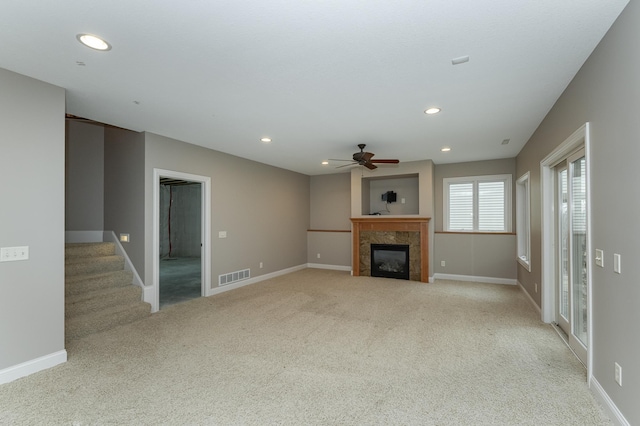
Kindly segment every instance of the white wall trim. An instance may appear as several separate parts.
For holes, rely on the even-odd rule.
[[[495,284],[516,285],[518,280],[514,279],[502,278],[476,276],[462,275],[449,274],[435,273],[433,278],[436,280],[440,279],[445,280],[468,281],[472,282],[487,283]]]
[[[0,370],[0,385],[3,384],[8,383],[15,380],[55,366],[67,362],[67,354],[66,350],[61,350],[17,365]]]
[[[590,389],[595,398],[605,410],[611,420],[617,424],[623,426],[629,426],[630,424],[603,388],[596,379],[592,377],[590,385]]]
[[[228,285],[212,288],[214,289],[209,289],[206,296],[210,296],[222,293],[228,291],[243,287],[249,285],[255,284],[269,279],[288,274],[294,272],[308,268],[306,264],[302,264],[297,266],[266,274],[251,278]]]
[[[112,242],[115,244],[116,254],[123,257],[125,261],[125,270],[133,272],[132,284],[140,287],[144,288],[145,286],[138,273],[121,243],[116,235],[114,231],[104,231],[104,238],[103,236],[105,242]],[[148,300],[144,300],[145,302],[150,303]]]
[[[98,231],[94,230],[88,230],[86,231],[65,231],[65,243],[80,243],[103,242],[103,230]]]
[[[148,290],[145,286],[144,291],[145,302],[151,303],[152,308],[152,312],[157,312],[159,308],[159,266],[160,262],[159,247],[159,240],[160,226],[159,221],[160,215],[159,206],[160,178],[165,177],[179,179],[201,183],[201,206],[202,210],[201,219],[201,239],[202,243],[201,256],[201,278],[202,284],[201,293],[202,297],[211,295],[209,291],[211,284],[211,263],[212,259],[211,242],[211,177],[155,168],[153,170],[153,239],[152,260],[153,264],[151,282]]]
[[[346,271],[351,272],[352,270],[351,266],[335,265],[324,264],[312,263],[307,263],[306,267],[310,268],[319,269],[333,270],[342,271]]]
[[[541,310],[540,306],[538,306],[534,299],[533,299],[529,293],[519,281],[517,281],[517,284],[520,288],[527,298],[532,304],[538,313],[541,315]]]

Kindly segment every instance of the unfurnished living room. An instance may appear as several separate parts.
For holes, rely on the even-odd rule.
[[[0,170],[3,176],[0,221],[0,424],[179,424],[640,425],[640,337],[638,243],[640,203],[633,174],[639,153],[637,115],[640,110],[640,0],[401,2],[322,1],[152,2],[40,2],[26,0],[4,3],[0,20]]]

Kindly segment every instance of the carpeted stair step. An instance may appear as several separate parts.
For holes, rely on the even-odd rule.
[[[65,328],[67,340],[80,338],[95,333],[105,331],[117,326],[130,323],[150,315],[150,305],[142,301],[141,294],[142,289],[132,284],[133,272],[124,270],[124,258],[115,254],[115,245],[111,243],[79,243],[65,245]]]
[[[124,267],[124,259],[122,256],[112,255],[111,256],[93,257],[67,258],[65,262],[65,276],[72,276],[101,273],[122,270]]]
[[[86,292],[90,292],[101,289],[126,287],[132,285],[133,275],[131,271],[120,270],[116,271],[96,274],[69,276],[65,278],[65,294],[68,296],[76,294],[81,294]]]
[[[69,258],[90,257],[94,257],[111,256],[116,254],[115,249],[115,244],[110,242],[99,242],[95,243],[69,243],[65,244],[65,259]]]
[[[125,287],[105,288],[73,295],[67,295],[65,302],[65,317],[68,319],[91,312],[97,312],[104,309],[119,305],[130,305],[141,301],[141,288],[133,285],[129,285]]]
[[[113,306],[97,311],[93,311],[66,319],[66,338],[67,340],[80,338],[95,333],[105,331],[118,326],[134,322],[151,315],[149,304],[142,302],[135,302],[135,303]]]

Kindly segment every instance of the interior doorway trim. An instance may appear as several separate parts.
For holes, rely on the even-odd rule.
[[[159,244],[160,222],[159,191],[160,193],[160,178],[170,178],[183,180],[197,182],[202,184],[201,199],[201,239],[202,243],[201,258],[201,296],[208,296],[211,288],[211,234],[210,230],[211,218],[211,178],[209,177],[174,171],[154,168],[153,173],[153,265],[152,281],[153,291],[152,311],[156,313],[159,309],[159,278],[160,256]]]
[[[555,245],[555,186],[554,167],[561,161],[578,149],[584,147],[585,155],[587,204],[587,272],[588,276],[587,285],[587,337],[588,341],[587,350],[587,379],[590,384],[592,373],[592,285],[591,206],[591,191],[590,140],[589,121],[577,130],[540,162],[541,189],[542,251],[541,289],[542,303],[541,311],[543,322],[550,323],[555,321],[555,305],[557,296],[554,282],[556,278]]]

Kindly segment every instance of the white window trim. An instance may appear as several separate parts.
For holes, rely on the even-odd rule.
[[[516,180],[516,219],[517,261],[531,273],[531,242],[530,221],[531,213],[530,208],[531,204],[530,199],[530,172],[527,172]]]
[[[508,174],[500,174],[498,175],[470,176],[447,178],[443,178],[443,227],[445,232],[485,233],[512,233],[512,175]],[[474,219],[474,230],[461,231],[449,228],[449,192],[448,188],[450,184],[463,183],[467,182],[472,183],[476,186],[478,182],[493,182],[497,181],[505,181],[505,225],[506,229],[502,231],[478,231]],[[474,211],[477,211],[477,200],[474,200]]]

